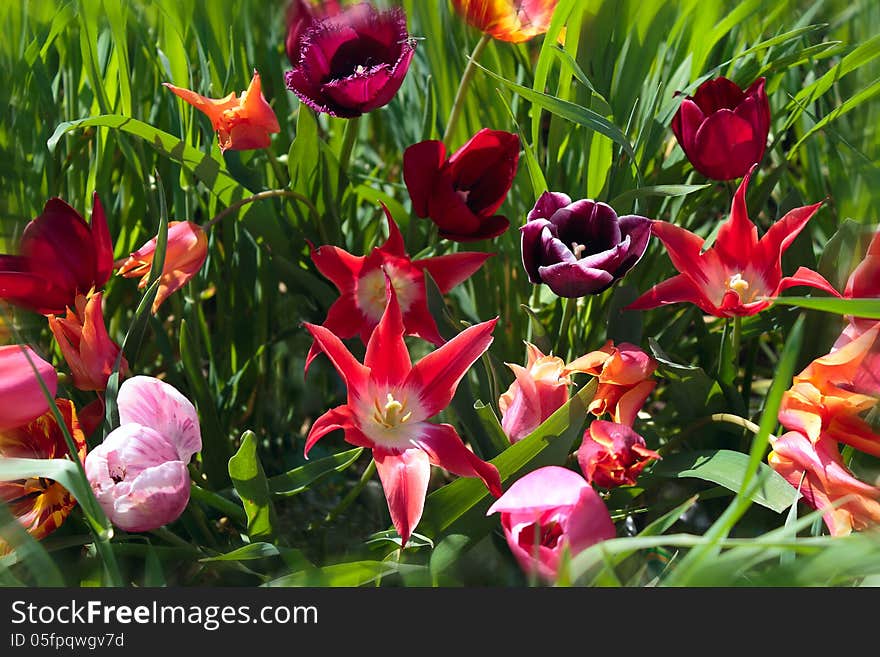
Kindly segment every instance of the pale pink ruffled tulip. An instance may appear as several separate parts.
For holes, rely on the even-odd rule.
[[[135,532],[152,530],[178,519],[189,501],[190,483],[187,465],[194,454],[201,449],[200,427],[196,411],[192,404],[172,386],[155,378],[138,376],[125,381],[120,388],[118,402],[121,426],[109,434],[104,442],[89,453],[85,463],[86,473],[99,503],[113,523],[122,529]]]
[[[562,554],[565,549],[572,556],[601,541],[613,538],[616,532],[608,511],[599,495],[580,475],[563,467],[547,466],[536,470],[518,479],[490,508],[486,514],[501,513],[501,522],[509,547],[526,574],[535,574],[549,582],[556,580]]]
[[[34,366],[53,399],[57,390],[57,374],[52,365],[41,358],[30,347],[18,345],[0,346],[0,432],[19,427],[44,414],[49,408],[49,402],[41,387]]]

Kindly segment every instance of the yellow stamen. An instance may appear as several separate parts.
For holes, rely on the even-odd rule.
[[[748,281],[744,279],[740,273],[737,273],[730,277],[727,282],[727,288],[738,293],[741,297],[750,288]]]
[[[397,401],[391,393],[387,393],[387,401],[383,408],[379,406],[379,400],[375,402],[376,413],[374,415],[374,420],[378,423],[387,428],[393,428],[408,421],[412,417],[412,412],[408,412],[400,416],[405,409],[405,399],[403,403]]]
[[[583,253],[586,249],[586,245],[579,244],[572,242],[572,251],[576,259],[580,259]]]

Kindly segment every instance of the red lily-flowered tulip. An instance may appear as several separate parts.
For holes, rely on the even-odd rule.
[[[476,272],[491,254],[462,252],[413,261],[406,252],[403,238],[388,209],[383,205],[389,228],[389,237],[382,246],[374,248],[369,256],[355,256],[336,246],[322,246],[312,250],[312,259],[319,271],[336,285],[342,295],[330,308],[323,327],[343,339],[359,335],[365,345],[386,309],[385,283],[386,276],[390,279],[402,312],[406,334],[417,336],[439,346],[444,342],[428,309],[424,273],[428,272],[436,283],[441,293],[445,294]],[[321,350],[315,342],[307,358],[307,366]]]
[[[0,255],[0,298],[12,304],[43,314],[62,314],[68,306],[74,305],[77,294],[87,294],[90,290],[103,288],[113,270],[113,249],[105,214],[96,192],[93,197],[93,208],[91,224],[87,224],[80,214],[60,198],[52,198],[46,202],[42,213],[25,226],[20,245],[20,255]]]
[[[496,497],[501,494],[500,476],[495,466],[480,459],[464,445],[461,438],[451,425],[431,423],[427,421],[448,406],[460,381],[470,367],[489,347],[497,319],[471,326],[413,365],[404,341],[405,327],[398,298],[387,281],[386,285],[387,307],[369,340],[363,365],[357,361],[337,336],[325,327],[305,323],[305,327],[339,373],[347,387],[347,403],[330,410],[315,421],[308,435],[305,447],[305,455],[324,435],[341,428],[348,443],[371,449],[386,496],[393,524],[405,545],[421,517],[432,463],[458,475],[479,477]]]
[[[337,0],[320,0],[316,5],[310,0],[292,0],[288,6],[286,13],[287,34],[285,40],[285,50],[291,65],[296,66],[299,62],[302,43],[302,35],[309,27],[325,18],[335,16],[342,12],[342,8]]]
[[[604,502],[597,492],[577,472],[558,466],[546,466],[530,472],[519,479],[489,508],[487,515],[500,512],[502,527],[509,547],[525,573],[539,576],[549,583],[556,579],[563,553],[567,551],[573,557],[592,545],[615,537],[616,530]]]
[[[771,305],[771,299],[792,286],[805,285],[820,289],[836,296],[841,296],[828,281],[815,271],[801,266],[792,276],[782,277],[781,257],[822,203],[793,209],[773,225],[762,238],[758,239],[757,228],[748,217],[745,198],[751,172],[743,178],[734,198],[729,220],[722,225],[712,246],[702,253],[704,240],[690,231],[667,222],[653,221],[652,231],[663,243],[679,275],[655,285],[629,306],[628,310],[643,310],[674,303],[691,302],[707,313],[719,317],[745,316],[757,314]]]
[[[203,228],[192,222],[169,222],[168,239],[163,269],[157,294],[151,312],[156,313],[161,304],[173,293],[185,285],[201,268],[207,258],[208,248],[208,240]],[[158,239],[154,237],[129,257],[117,273],[127,278],[140,277],[139,289],[145,288],[148,281]]]
[[[577,453],[578,462],[587,482],[606,488],[612,488],[624,485],[635,485],[637,478],[645,467],[652,461],[660,458],[658,453],[647,448],[644,438],[627,425],[595,419],[584,434],[582,443]]]
[[[524,42],[536,36],[547,32],[554,11],[559,0],[453,0],[453,5],[457,12],[466,19],[468,23],[497,40],[517,43]]]
[[[109,338],[105,324],[102,308],[102,293],[96,293],[89,296],[78,295],[73,309],[68,308],[66,317],[48,316],[49,326],[73,375],[73,385],[81,390],[94,391],[104,391],[120,351],[119,346]],[[127,370],[127,362],[123,356],[120,366],[120,373],[124,375]]]
[[[54,396],[57,389],[57,373],[52,365],[38,356],[30,347],[19,345],[0,345],[0,432],[16,428],[33,420],[47,411],[50,406],[40,384],[40,378],[48,390],[50,395]]]
[[[206,115],[210,119],[213,129],[217,132],[221,151],[232,150],[246,150],[266,148],[271,144],[270,134],[280,132],[280,127],[275,114],[263,95],[260,76],[255,70],[247,90],[237,98],[234,91],[219,100],[206,97],[184,88],[177,87],[169,83],[162,83],[176,95]]]
[[[285,74],[285,85],[304,103],[316,111],[344,118],[354,118],[389,103],[402,84],[415,51],[416,41],[408,35],[405,11],[398,6],[382,13],[368,3],[361,3],[337,13],[329,10],[323,19],[312,14],[310,23],[291,39],[288,33],[288,52],[294,68]]]
[[[799,488],[804,499],[812,508],[823,511],[823,519],[833,537],[845,535],[880,524],[880,488],[865,483],[859,480],[846,468],[835,441],[824,436],[815,442],[795,430],[776,438],[771,436],[772,451],[768,457],[768,463],[794,487]]]
[[[764,155],[770,126],[770,110],[763,77],[758,79],[745,91],[727,78],[720,77],[705,81],[698,88],[693,97],[687,96],[673,119],[672,129],[680,145],[695,169],[707,177],[716,180],[730,180],[745,175],[753,165],[760,162]]]
[[[53,480],[42,478],[31,478],[26,480],[0,482],[0,503],[6,504],[11,512],[34,538],[42,539],[60,527],[77,502],[65,487]],[[21,426],[13,429],[0,431],[0,458],[18,458],[41,459],[64,458],[68,455],[68,448],[61,428],[51,410]],[[65,399],[55,399],[56,404],[77,449],[77,454],[81,461],[86,457],[86,442],[79,425],[73,403]],[[9,546],[0,539],[0,555],[9,550]]]
[[[517,135],[504,131],[481,129],[463,146],[447,158],[444,143],[434,140],[423,141],[407,148],[403,157],[403,170],[404,180],[412,200],[413,210],[420,218],[429,217],[439,228],[441,237],[459,242],[474,241],[496,237],[507,230],[509,223],[507,218],[494,214],[503,203],[512,185],[518,165],[520,143]]]

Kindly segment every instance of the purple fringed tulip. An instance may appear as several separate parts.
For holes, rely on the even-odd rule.
[[[521,242],[523,263],[530,281],[534,284],[546,283],[557,296],[573,298],[602,292],[626,274],[641,258],[645,252],[651,232],[651,219],[633,215],[618,217],[614,210],[606,204],[590,200],[572,201],[565,193],[545,192],[528,215],[527,223],[521,227],[522,238]]]
[[[299,57],[285,77],[287,88],[295,93],[301,101],[316,111],[344,118],[353,118],[385,105],[393,98],[403,81],[413,56],[416,42],[410,38],[407,29],[405,12],[398,7],[381,13],[368,3],[362,3],[345,9],[339,14],[313,20],[297,37]]]
[[[137,532],[152,530],[174,521],[180,516],[189,501],[190,481],[187,466],[193,455],[201,449],[200,427],[196,411],[191,402],[170,385],[152,377],[137,376],[125,381],[120,388],[118,402],[121,426],[109,434],[103,443],[89,453],[85,462],[86,474],[99,503],[112,522],[123,530]]]

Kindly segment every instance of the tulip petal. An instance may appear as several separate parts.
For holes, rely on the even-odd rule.
[[[26,272],[14,271],[0,271],[0,298],[13,305],[28,309],[41,314],[59,314],[64,312],[67,304],[73,302],[73,296],[68,288],[60,287],[50,280],[40,275]]]
[[[413,265],[420,269],[429,273],[442,294],[447,294],[456,286],[472,276],[493,254],[478,252],[461,252],[450,254],[413,261]]]
[[[746,192],[752,173],[758,167],[754,166],[743,178],[735,194],[733,199],[729,218],[720,228],[713,248],[719,253],[725,262],[736,263],[737,269],[744,270],[749,262],[753,262],[755,258],[755,251],[758,245],[758,236],[757,227],[749,220],[746,204]]]
[[[350,429],[355,427],[356,425],[352,411],[346,404],[329,410],[317,419],[313,424],[307,437],[304,452],[304,456],[308,459],[308,453],[317,442],[327,434],[339,429],[346,431],[346,435]]]
[[[572,263],[564,262],[548,266],[539,267],[540,278],[557,295],[561,297],[576,298],[600,292],[612,284],[615,279],[611,274],[603,269],[592,268],[580,261]]]
[[[618,218],[622,239],[629,239],[629,246],[626,254],[613,274],[618,277],[622,276],[635,266],[641,259],[646,251],[651,236],[652,220],[636,215],[628,215]]]
[[[731,110],[724,108],[709,114],[697,130],[694,143],[695,161],[691,162],[697,170],[707,177],[717,180],[730,180],[746,174],[763,153],[763,146],[759,146],[761,137],[756,133],[756,127]]]
[[[576,504],[581,498],[582,491],[590,486],[577,472],[558,466],[546,466],[533,471],[523,476],[512,484],[504,493],[487,511],[487,515],[499,512],[537,511]]]
[[[30,347],[17,345],[0,345],[0,422],[0,432],[21,426],[44,414],[49,408],[49,403],[44,394],[40,385],[40,378],[53,398],[57,392],[57,373],[52,365],[37,355]]]
[[[429,216],[429,200],[434,187],[434,181],[445,161],[446,149],[442,142],[437,140],[426,140],[408,147],[403,153],[403,177],[413,205],[413,211],[418,216],[423,218]]]
[[[575,554],[599,542],[615,538],[616,530],[613,522],[603,500],[591,486],[582,488],[578,499],[568,513],[565,525],[565,532],[568,537],[570,550]]]
[[[497,318],[467,328],[452,339],[420,360],[413,367],[404,385],[419,392],[425,419],[438,413],[449,405],[460,381],[470,367],[488,348],[493,340],[492,333],[498,320]]]
[[[402,258],[408,258],[403,237],[389,210],[385,204],[380,202],[382,208],[388,223],[389,236],[385,243],[377,249],[387,256]]]
[[[776,297],[783,291],[791,287],[804,285],[823,290],[837,297],[841,297],[841,295],[825,278],[818,273],[805,267],[799,267],[793,275],[783,278],[776,289],[771,296]]]
[[[322,325],[326,329],[341,339],[347,339],[359,334],[359,329],[367,320],[355,304],[352,295],[342,295],[330,307],[327,317]],[[312,361],[320,354],[321,350],[317,343],[313,341],[307,356],[303,373],[307,374]]]
[[[809,220],[816,214],[822,202],[793,209],[772,225],[761,239],[752,256],[761,268],[761,273],[770,286],[781,278],[781,257],[804,228]]]
[[[357,396],[357,392],[365,386],[369,375],[369,370],[356,359],[338,337],[325,328],[304,322],[303,326],[310,332],[318,348],[325,353],[339,374],[345,382],[349,392],[349,396]]]
[[[311,248],[311,259],[320,273],[333,282],[343,295],[350,293],[354,288],[364,265],[365,258],[361,256],[355,256],[338,247],[326,245],[316,248]]]
[[[386,307],[381,319],[368,341],[364,363],[365,367],[370,369],[370,380],[376,383],[396,387],[402,384],[411,369],[410,356],[404,340],[404,322],[397,296],[389,278],[386,275]]]
[[[94,283],[97,288],[101,288],[107,283],[113,270],[113,246],[104,210],[97,192],[93,192],[92,214],[90,228],[96,256]]]
[[[500,475],[495,466],[479,458],[465,446],[461,438],[453,427],[447,424],[427,424],[426,428],[418,439],[413,442],[427,453],[432,464],[443,468],[456,475],[467,477],[479,477],[495,497],[499,497],[502,493]]]
[[[480,226],[475,232],[467,233],[460,233],[455,230],[449,230],[441,229],[439,235],[441,238],[459,242],[471,242],[492,239],[499,236],[508,230],[510,223],[506,217],[499,215],[480,218]]]
[[[152,428],[164,437],[175,447],[179,460],[186,464],[190,461],[193,455],[201,450],[202,444],[198,415],[193,404],[174,387],[156,378],[145,376],[135,376],[123,382],[119,389],[117,400],[121,425],[136,423]]]
[[[695,304],[705,312],[717,316],[718,310],[705,296],[689,277],[684,274],[680,274],[653,286],[625,308],[627,310],[646,310],[665,305],[682,302],[687,302]]]
[[[531,222],[539,219],[544,219],[549,220],[552,215],[558,210],[571,204],[572,200],[567,194],[547,191],[540,196],[532,210],[527,214],[527,222]]]
[[[523,266],[531,283],[537,285],[542,283],[539,267],[543,264],[542,251],[542,245],[556,237],[556,227],[546,219],[536,218],[529,221],[520,228],[521,236],[521,250]],[[547,196],[548,192],[539,199],[539,204]],[[544,204],[549,206],[549,200]]]
[[[686,98],[682,102],[678,111],[675,115],[671,126],[678,142],[689,161],[693,162],[696,155],[694,148],[694,143],[697,130],[705,118],[705,115],[699,107],[692,99]]]
[[[422,515],[430,474],[429,455],[420,449],[408,449],[396,454],[379,448],[373,450],[373,454],[379,476],[384,490],[393,524],[405,546]]]
[[[407,334],[412,335],[438,346],[446,342],[440,334],[435,321],[429,310],[426,297],[422,296],[414,301],[404,316],[404,322]]]
[[[875,298],[880,297],[880,229],[874,235],[869,245],[864,258],[850,275],[846,284],[845,294],[846,298]],[[6,268],[0,264],[0,269]]]
[[[449,174],[456,183],[456,188],[469,191],[468,206],[476,215],[491,215],[502,205],[512,184],[517,169],[520,147],[519,137],[515,134],[508,132],[483,128],[448,159]]]

